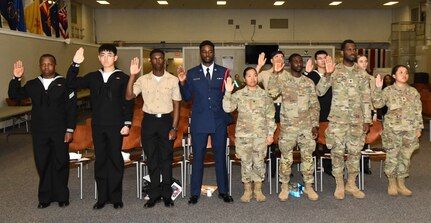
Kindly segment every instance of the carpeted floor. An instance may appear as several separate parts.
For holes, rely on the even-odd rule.
[[[129,168],[125,170],[123,198],[125,205],[123,209],[115,210],[110,204],[101,210],[93,210],[94,196],[93,164],[89,165],[88,169],[84,168],[84,198],[79,200],[79,182],[76,169],[71,169],[69,182],[70,194],[70,206],[60,209],[56,203],[43,210],[37,209],[37,194],[38,178],[35,168],[30,135],[16,135],[10,136],[8,142],[4,133],[0,134],[0,222],[380,222],[430,222],[431,216],[431,161],[431,152],[428,131],[424,131],[424,135],[421,140],[421,148],[412,157],[411,174],[407,180],[407,184],[415,194],[411,197],[390,197],[386,194],[387,180],[385,176],[379,177],[379,162],[372,162],[372,175],[366,175],[365,184],[365,199],[358,200],[347,194],[345,200],[336,200],[332,197],[335,186],[333,178],[324,174],[324,192],[318,192],[320,199],[314,203],[303,196],[299,198],[292,197],[286,202],[279,202],[273,185],[273,194],[269,195],[268,183],[264,183],[264,191],[267,196],[267,201],[259,204],[255,200],[250,203],[241,203],[239,199],[242,193],[242,184],[240,180],[240,166],[234,166],[232,190],[235,201],[233,204],[224,204],[217,196],[207,197],[201,197],[198,204],[191,206],[187,205],[188,198],[177,198],[174,208],[167,208],[161,203],[150,209],[143,209],[144,200],[136,199],[136,181],[134,168]],[[205,168],[204,184],[215,185],[214,167]],[[297,172],[295,166],[293,182],[301,182],[301,174]],[[179,168],[174,168],[174,177],[180,178]]]

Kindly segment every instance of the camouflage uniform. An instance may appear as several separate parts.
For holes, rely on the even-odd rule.
[[[349,174],[356,175],[359,173],[359,162],[365,139],[365,135],[363,131],[363,123],[371,123],[370,96],[370,90],[369,75],[356,64],[351,69],[342,64],[337,64],[333,73],[329,77],[323,76],[316,87],[318,96],[324,95],[331,86],[333,94],[331,108],[328,118],[330,123],[325,133],[327,146],[331,151],[331,156],[333,169],[332,173],[334,177],[342,176],[344,171],[344,159],[345,151],[347,150],[348,159],[347,160],[347,167]]]
[[[320,107],[312,80],[304,76],[296,77],[284,70],[281,74],[270,75],[268,86],[268,93],[273,98],[281,95],[282,105],[280,125],[280,130],[279,147],[281,152],[280,167],[280,182],[287,183],[290,181],[291,167],[293,160],[293,149],[297,143],[301,151],[301,171],[303,175],[304,183],[314,183],[314,178],[313,174],[314,168],[312,154],[315,149],[316,142],[312,137],[312,127],[319,127],[319,117]]]
[[[266,93],[268,93],[268,85],[270,76],[274,76],[273,75],[271,68],[270,70],[265,70],[260,72],[258,76],[258,82],[261,83]],[[281,103],[281,97],[277,96],[275,97],[274,98],[273,103],[277,104]]]
[[[403,178],[408,177],[409,173],[410,159],[413,152],[419,148],[419,141],[416,135],[417,131],[421,130],[424,128],[422,116],[422,106],[419,94],[415,88],[408,86],[404,88],[398,88],[395,83],[394,85],[389,86],[382,91],[380,88],[376,88],[373,95],[373,104],[378,108],[382,108],[385,104],[388,108],[388,112],[385,116],[384,127],[382,135],[382,143],[387,153],[385,163],[385,172],[388,177],[399,177]]]
[[[225,112],[231,112],[238,108],[238,117],[236,125],[235,142],[237,156],[241,159],[241,166],[242,182],[247,183],[252,182],[263,182],[265,175],[265,168],[264,159],[266,155],[267,146],[266,141],[266,136],[273,136],[276,126],[274,119],[274,113],[275,111],[272,99],[268,97],[264,90],[257,86],[257,90],[249,90],[247,86],[233,94],[226,92],[223,99],[223,108]]]

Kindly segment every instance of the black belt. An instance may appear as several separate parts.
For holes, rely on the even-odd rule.
[[[144,117],[147,116],[147,117],[160,118],[171,116],[171,115],[170,113],[164,114],[151,114],[144,112]]]

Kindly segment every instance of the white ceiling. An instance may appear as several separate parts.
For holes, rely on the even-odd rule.
[[[227,0],[227,6],[216,6],[216,0],[166,0],[170,3],[167,5],[159,5],[156,0],[106,0],[111,3],[108,5],[102,5],[96,2],[96,0],[73,0],[73,1],[87,5],[94,8],[109,9],[384,9],[397,8],[410,5],[411,6],[416,6],[424,0],[399,0],[398,4],[391,6],[384,6],[382,5],[390,0],[341,0],[343,3],[337,6],[329,6],[329,3],[333,0],[285,0],[285,4],[281,6],[274,6],[273,4],[276,0]]]

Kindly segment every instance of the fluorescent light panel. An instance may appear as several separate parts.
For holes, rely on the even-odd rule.
[[[400,3],[397,1],[392,1],[382,4],[385,6],[389,6],[394,5]]]
[[[168,5],[168,1],[157,1],[158,4],[163,5]]]
[[[328,5],[335,6],[340,5],[342,2],[343,1],[334,1],[332,2]]]
[[[284,4],[286,2],[284,1],[275,1],[274,4],[276,6],[280,6]]]
[[[98,4],[106,5],[111,4],[107,1],[103,1],[101,0],[96,2],[100,3]]]
[[[226,1],[217,1],[217,5],[226,5]]]

